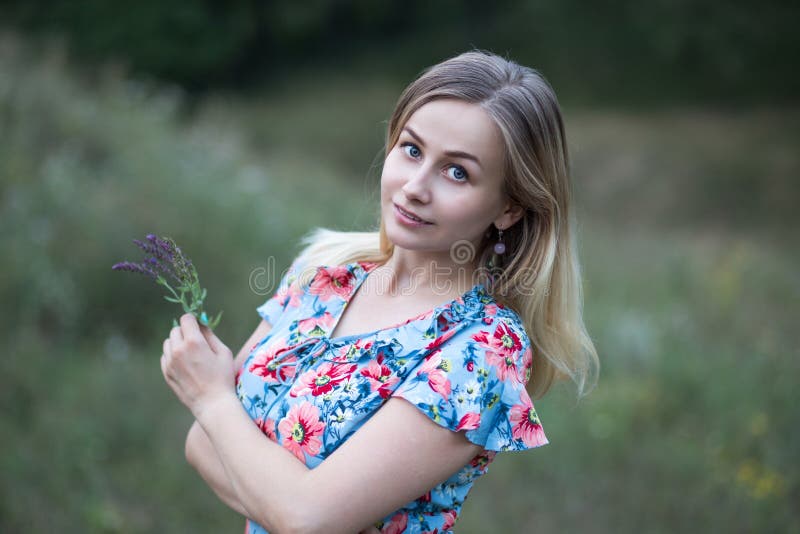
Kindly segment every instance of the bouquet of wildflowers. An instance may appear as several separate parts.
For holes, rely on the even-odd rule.
[[[213,330],[218,325],[222,312],[210,320],[203,306],[206,295],[206,290],[200,286],[197,272],[190,259],[183,254],[181,250],[170,237],[159,237],[153,234],[148,234],[145,241],[134,239],[134,243],[145,252],[145,258],[141,263],[125,262],[118,263],[112,266],[113,270],[134,272],[146,275],[154,279],[160,285],[166,287],[170,294],[164,298],[168,301],[181,304],[185,313],[193,313],[201,324],[206,326]],[[173,325],[178,326],[177,321],[173,319]],[[171,280],[175,286],[170,285]]]

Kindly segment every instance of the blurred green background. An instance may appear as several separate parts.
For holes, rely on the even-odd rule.
[[[289,2],[142,1],[129,8],[99,0],[55,1],[29,0],[0,3],[0,293],[5,311],[0,326],[0,532],[241,532],[243,521],[219,502],[183,458],[183,443],[191,418],[163,383],[157,357],[178,308],[162,301],[162,290],[141,276],[111,272],[113,262],[140,258],[131,240],[151,232],[174,237],[198,266],[211,311],[226,310],[217,334],[236,352],[260,320],[254,311],[275,288],[252,289],[249,277],[260,269],[283,270],[298,251],[297,238],[316,225],[347,230],[368,229],[376,219],[380,155],[387,119],[402,89],[424,67],[476,46],[540,69],[561,97],[573,162],[587,324],[601,356],[600,386],[579,404],[568,387],[558,387],[536,405],[552,444],[534,452],[500,455],[467,500],[455,532],[800,532],[800,423],[795,386],[800,368],[798,232],[800,189],[797,2],[530,2],[370,2],[365,0]]]

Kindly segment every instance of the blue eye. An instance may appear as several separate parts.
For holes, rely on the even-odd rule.
[[[406,148],[411,148],[414,152],[415,150],[416,154],[410,154],[407,150],[406,153],[411,157],[415,158],[419,157],[420,153],[420,151],[418,147],[412,143],[406,142],[401,144],[401,147],[405,149]]]
[[[463,182],[467,181],[469,176],[465,169],[458,165],[451,165],[448,170],[448,176],[456,182]],[[419,158],[421,156],[421,152],[417,146],[410,142],[405,142],[400,144],[401,147],[407,155],[415,159]],[[454,170],[455,172],[451,174],[449,170]]]
[[[468,180],[468,175],[465,170],[461,166],[454,165],[450,167],[450,169],[456,171],[450,175],[453,179],[460,182]]]

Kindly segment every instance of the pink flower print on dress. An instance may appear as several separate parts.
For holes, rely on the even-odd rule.
[[[521,394],[521,404],[517,404],[512,407],[509,413],[509,419],[513,425],[512,432],[512,438],[521,440],[525,445],[533,447],[543,445],[548,443],[538,417],[530,401],[524,393]]]
[[[269,418],[265,419],[257,419],[255,422],[259,428],[267,437],[273,441],[277,442],[277,438],[275,430],[275,421]]]
[[[265,382],[278,382],[277,373],[280,373],[281,380],[285,381],[295,376],[295,366],[291,365],[297,360],[296,356],[292,354],[284,358],[279,358],[282,352],[286,351],[288,348],[283,340],[278,340],[274,344],[270,344],[264,349],[256,353],[248,368],[249,372],[264,379]],[[278,372],[278,365],[286,363],[288,365],[282,366]]]
[[[427,350],[433,350],[432,355],[440,351],[440,347],[448,340],[456,334],[456,330],[450,329],[435,339],[430,343],[426,347]]]
[[[299,333],[304,334],[302,335],[317,337],[325,334],[330,326],[334,323],[334,316],[329,312],[325,311],[322,315],[299,320],[297,324]]]
[[[243,366],[237,369],[235,373],[234,382],[237,387],[239,386],[241,375],[244,368]]]
[[[310,294],[319,295],[320,300],[325,301],[329,299],[333,296],[337,296],[342,299],[347,299],[352,291],[355,277],[351,271],[345,266],[338,266],[334,267],[320,267],[309,289]]]
[[[438,352],[425,358],[424,362],[421,366],[417,373],[418,376],[423,375],[427,375],[427,380],[430,387],[442,396],[445,401],[446,401],[451,391],[451,384],[446,373],[449,369],[450,364],[448,360],[443,360]]]
[[[517,369],[517,361],[519,352],[522,347],[519,337],[505,322],[499,321],[493,334],[490,337],[487,332],[482,331],[478,334],[473,335],[473,339],[486,349],[486,359],[488,363],[496,368],[498,377],[501,381],[505,381],[510,374],[518,383],[522,381]]]
[[[445,521],[441,528],[441,532],[445,532],[450,530],[454,525],[457,518],[457,514],[455,510],[449,509],[442,512],[445,518]]]
[[[532,363],[532,350],[530,346],[528,346],[523,354],[521,364],[518,370],[519,372],[519,379],[520,383],[525,384],[529,381],[531,375]]]
[[[337,349],[333,360],[339,362],[344,361],[348,361],[355,358],[356,359],[361,356],[363,352],[370,350],[373,344],[373,341],[365,341],[361,339],[357,339],[355,342],[347,344]]]
[[[303,290],[296,284],[293,283],[285,287],[279,288],[276,293],[275,297],[280,305],[284,307],[290,307],[295,308],[299,306],[301,301],[300,299],[303,294]]]
[[[315,396],[321,395],[329,392],[338,384],[350,376],[357,366],[356,364],[350,365],[336,365],[327,361],[321,365],[316,369],[310,370],[302,374],[291,388],[290,393],[291,397],[296,397],[311,394]]]
[[[282,445],[296,456],[301,462],[305,462],[304,453],[315,456],[319,453],[321,445],[321,436],[326,424],[320,420],[318,408],[309,402],[304,402],[292,407],[286,416],[280,422],[278,428],[283,437]]]
[[[436,327],[438,332],[445,332],[452,329],[453,323],[449,321],[445,314],[439,314],[436,319]]]
[[[487,325],[491,325],[493,322],[497,312],[497,306],[493,304],[487,304],[484,308],[485,312],[485,316],[482,318],[482,322]]]
[[[402,534],[406,529],[408,521],[408,515],[404,512],[399,512],[393,516],[388,524],[384,525],[381,531],[384,534]]]
[[[361,374],[367,378],[372,392],[378,391],[381,398],[386,399],[391,395],[392,387],[400,380],[399,377],[393,375],[392,371],[387,366],[383,365],[384,358],[380,355],[377,360],[371,360],[365,368],[361,369]]]
[[[464,415],[459,422],[456,431],[465,430],[470,430],[475,429],[479,427],[481,418],[479,413],[471,412]]]
[[[473,458],[470,462],[470,465],[475,468],[479,471],[485,471],[490,463],[492,462],[496,454],[496,451],[484,450]]]

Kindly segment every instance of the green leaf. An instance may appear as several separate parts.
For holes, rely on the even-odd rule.
[[[221,311],[220,311],[213,320],[210,321],[209,328],[213,329],[214,330],[219,323],[223,312]]]

